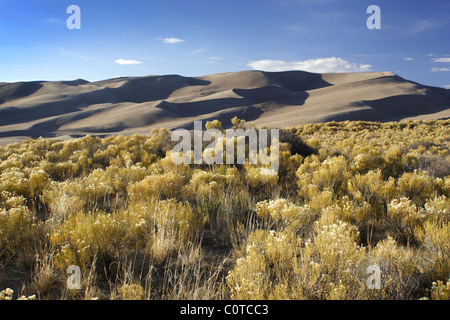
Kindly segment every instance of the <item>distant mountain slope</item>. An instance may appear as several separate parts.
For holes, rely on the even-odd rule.
[[[412,119],[437,119],[450,117],[450,90],[427,86],[406,80],[390,72],[326,74],[318,74],[299,71],[278,72],[243,71],[193,78],[174,75],[118,78],[93,83],[83,80],[46,82],[42,81],[11,83],[0,83],[0,140],[2,144],[30,137],[68,137],[72,136],[147,133],[153,128],[164,127],[168,129],[191,128],[194,120],[221,119],[226,126],[232,117],[237,116],[257,126],[274,127],[283,127],[309,123],[350,120],[389,121]]]

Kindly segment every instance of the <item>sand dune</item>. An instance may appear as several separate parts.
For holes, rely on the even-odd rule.
[[[112,134],[148,133],[154,128],[164,127],[168,129],[191,128],[194,120],[220,119],[226,127],[232,117],[237,116],[259,127],[283,127],[309,123],[350,120],[393,121],[416,119],[438,119],[450,117],[450,90],[426,86],[406,80],[390,72],[318,74],[299,71],[278,72],[243,71],[192,78],[177,75],[117,78],[93,83],[83,80],[46,82],[42,81],[11,83],[0,83],[0,144],[40,137],[76,137],[88,134],[102,136]]]

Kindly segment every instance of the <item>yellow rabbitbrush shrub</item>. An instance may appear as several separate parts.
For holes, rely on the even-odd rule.
[[[244,165],[246,173],[245,177],[245,181],[249,187],[256,191],[254,193],[260,193],[264,195],[270,195],[275,187],[276,187],[279,179],[278,174],[265,167],[259,167],[252,165],[246,164]]]
[[[308,195],[311,188],[313,185],[318,191],[328,190],[337,196],[346,194],[347,188],[347,183],[351,175],[347,161],[343,156],[333,157],[328,158],[321,162],[318,156],[313,155],[305,159],[304,163],[301,165],[296,173],[298,180],[299,192],[302,197],[309,198]]]
[[[325,215],[316,223],[315,230],[317,234],[316,237],[306,242],[304,247],[301,252],[297,273],[298,275],[298,280],[295,284],[296,294],[298,298],[315,299],[355,299],[362,298],[366,290],[365,286],[360,284],[364,273],[363,269],[366,265],[366,250],[358,245],[359,238],[359,234],[356,227]]]
[[[213,198],[218,197],[222,194],[226,187],[227,177],[228,176],[224,175],[207,171],[197,170],[199,171],[194,172],[188,184],[184,189],[187,195],[194,198],[201,198],[208,197]]]
[[[30,182],[26,174],[19,168],[14,167],[12,168],[8,168],[2,171],[0,175],[0,190],[9,192],[15,195],[21,195],[25,197],[29,197],[30,193]]]
[[[382,167],[384,163],[384,161],[380,154],[378,150],[366,147],[358,150],[356,156],[354,157],[350,167],[354,171],[362,174],[372,170],[375,170]]]
[[[418,205],[423,206],[427,199],[433,196],[435,191],[435,186],[434,179],[425,172],[416,170],[413,172],[407,172],[402,175],[398,180],[398,193],[403,196],[409,198],[414,201]]]
[[[437,281],[432,283],[431,293],[430,291],[431,300],[441,300],[446,301],[450,300],[450,276],[446,282],[446,283],[440,280]]]
[[[173,240],[174,245],[184,244],[194,239],[198,232],[203,226],[204,221],[202,217],[193,212],[189,204],[180,203],[174,200],[154,201],[132,205],[126,210],[120,210],[110,214],[102,212],[92,213],[78,213],[67,218],[51,235],[51,243],[59,249],[56,258],[56,265],[63,270],[72,264],[87,267],[97,257],[111,259],[118,259],[120,254],[152,246],[156,239],[169,238]]]
[[[332,216],[341,221],[355,225],[359,225],[365,221],[373,218],[373,210],[367,202],[361,201],[350,200],[349,196],[344,196],[330,205],[323,209],[322,214]]]
[[[269,201],[265,200],[256,204],[256,212],[259,217],[268,220],[272,220],[274,225],[275,223],[278,228],[288,229],[296,233],[300,231],[307,232],[312,223],[318,218],[317,212],[313,211],[309,205],[298,206],[285,199],[277,199]]]
[[[173,172],[166,172],[168,173],[150,175],[141,181],[129,185],[127,188],[129,203],[138,203],[147,201],[153,199],[166,199],[175,198],[180,195],[181,190],[185,183],[185,177]]]
[[[391,232],[393,237],[396,236],[404,241],[408,243],[412,240],[414,240],[414,230],[416,226],[420,226],[426,218],[426,216],[422,210],[418,210],[417,206],[409,199],[404,197],[400,199],[396,199],[392,200],[387,209],[387,221],[392,229]]]
[[[392,188],[383,180],[381,168],[374,171],[370,171],[365,174],[357,174],[352,177],[348,182],[348,191],[356,198],[360,195],[364,201],[369,201],[372,199],[388,199],[394,196]],[[395,188],[395,181],[394,186]]]
[[[403,300],[412,297],[417,297],[420,292],[420,286],[423,282],[422,258],[415,249],[406,247],[398,244],[391,236],[386,239],[381,241],[373,248],[369,249],[369,258],[370,264],[379,267],[381,279],[380,289],[375,290],[371,290],[369,297],[376,299],[396,299]]]
[[[447,221],[438,221],[441,219],[431,219],[427,221],[421,226],[417,226],[415,230],[415,234],[425,251],[423,254],[427,262],[427,268],[429,268],[431,274],[436,278],[446,279],[450,273],[450,224],[447,217]]]
[[[14,254],[21,245],[23,245],[26,238],[31,232],[33,225],[32,215],[27,207],[20,204],[19,206],[14,205],[8,209],[4,209],[0,208],[0,256]]]
[[[293,279],[300,248],[300,238],[293,236],[288,232],[281,232],[261,230],[257,230],[250,235],[245,248],[244,257],[238,258],[234,267],[229,273],[226,279],[233,299],[242,300],[287,299],[291,298],[289,291],[289,282]]]
[[[235,266],[228,274],[227,281],[233,299],[328,299],[341,299],[362,297],[360,293],[354,289],[358,288],[363,292],[367,291],[360,284],[363,273],[360,266],[365,266],[366,256],[366,251],[357,245],[357,232],[355,228],[339,221],[330,225],[317,224],[316,230],[318,233],[316,237],[302,245],[302,238],[287,230],[278,232],[261,230],[256,231],[250,235],[243,257],[238,259]]]
[[[335,122],[303,125],[289,129],[289,136],[280,136],[279,171],[266,176],[268,165],[249,165],[250,153],[243,165],[177,165],[173,162],[171,149],[174,145],[167,130],[155,130],[152,135],[114,136],[103,138],[87,137],[62,141],[47,139],[30,140],[0,147],[0,266],[28,273],[25,268],[43,260],[41,267],[31,270],[31,282],[22,286],[31,293],[45,282],[64,277],[68,264],[83,267],[83,284],[86,288],[70,298],[146,298],[215,297],[255,299],[416,299],[424,296],[435,299],[446,294],[449,268],[450,152],[450,120],[436,121],[385,122]],[[367,287],[368,267],[378,267],[381,272],[381,289],[371,290]],[[50,283],[56,298],[68,298],[65,286],[58,281]],[[220,121],[207,122],[206,128],[220,128]],[[301,140],[317,149],[307,151]],[[187,259],[189,250],[196,253]]]
[[[102,259],[112,257],[116,257],[118,253],[127,248],[135,248],[137,243],[136,239],[140,233],[138,222],[127,219],[125,212],[119,212],[112,214],[108,214],[101,212],[95,214],[80,212],[67,218],[59,227],[54,230],[50,236],[51,243],[57,248],[57,253],[55,259],[55,264],[63,273],[69,265],[78,265],[84,269],[89,267],[97,255]]]

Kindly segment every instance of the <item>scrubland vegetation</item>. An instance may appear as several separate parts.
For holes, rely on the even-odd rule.
[[[279,173],[265,177],[254,165],[174,165],[170,156],[172,144],[168,130],[154,130],[150,136],[87,137],[63,141],[41,139],[0,147],[0,291],[0,299],[343,299],[449,299],[450,293],[450,120],[391,123],[347,122],[306,125],[284,129],[281,135]],[[66,284],[67,269],[71,264],[81,268],[81,290],[69,290]],[[368,269],[372,265],[380,266],[382,287],[372,290],[367,285]],[[217,128],[221,125],[216,121],[206,125]]]

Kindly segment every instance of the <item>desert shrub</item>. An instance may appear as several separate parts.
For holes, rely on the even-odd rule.
[[[248,164],[244,164],[245,172],[245,176],[244,180],[247,185],[250,189],[253,194],[262,196],[263,197],[267,197],[273,194],[274,190],[277,189],[278,183],[279,178],[277,173],[270,170],[265,167],[256,166]]]
[[[113,183],[112,176],[108,175],[106,171],[102,169],[94,169],[86,178],[81,181],[83,188],[84,186],[83,194],[84,198],[90,206],[91,208],[95,208],[98,204],[100,206],[108,201],[114,193]]]
[[[317,156],[311,156],[310,161],[305,159],[304,163],[300,166],[297,172],[299,191],[300,195],[308,199],[308,193],[310,192],[311,186],[319,191],[328,190],[336,196],[345,195],[347,191],[347,184],[348,180],[351,176],[346,159],[342,156],[326,158],[322,163]]]
[[[390,181],[384,182],[381,169],[374,171],[369,171],[365,174],[356,174],[348,181],[348,191],[353,197],[355,199],[369,203],[372,207],[375,216],[381,217],[386,211],[386,204],[395,194],[395,181],[391,180],[392,185],[388,182]]]
[[[227,179],[226,175],[215,173],[208,171],[198,170],[192,174],[188,184],[185,189],[186,193],[192,197],[197,198],[206,198],[204,197],[218,198],[224,191],[226,184]]]
[[[432,285],[431,290],[427,290],[429,291],[431,300],[446,300],[446,301],[450,300],[450,277],[445,284],[442,280],[438,280],[432,283]]]
[[[444,195],[438,197],[427,199],[427,200],[424,207],[427,215],[430,216],[434,216],[439,220],[441,218],[445,220],[449,220],[448,215],[450,211],[450,199],[448,198]]]
[[[0,172],[2,172],[6,170],[6,169],[10,169],[14,168],[19,169],[19,170],[24,168],[24,164],[17,154],[14,154],[7,157],[5,156],[6,159],[3,159],[0,164]]]
[[[310,299],[357,299],[359,290],[365,289],[359,284],[362,278],[361,267],[365,265],[366,254],[365,249],[358,245],[359,237],[357,229],[353,226],[335,219],[328,216],[325,216],[316,222],[315,230],[317,234],[316,237],[306,242],[300,256],[299,263],[297,288],[299,297]]]
[[[450,273],[450,226],[447,219],[447,221],[429,219],[421,226],[416,226],[415,231],[415,235],[421,244],[424,251],[423,255],[427,261],[426,266],[428,275],[436,279],[445,279]]]
[[[83,179],[79,178],[71,180],[71,179],[60,182],[52,181],[49,187],[43,191],[43,201],[49,206],[51,217],[58,220],[64,218],[68,215],[83,209],[89,211],[93,211],[107,208],[111,206],[111,200],[115,194],[113,177],[109,173],[102,169],[96,169]]]
[[[423,206],[426,200],[434,195],[435,187],[434,183],[434,179],[425,172],[417,170],[413,172],[407,172],[400,176],[397,183],[398,187],[398,195],[409,198],[415,202],[418,206]]]
[[[68,180],[63,182],[51,182],[51,186],[43,192],[43,200],[50,210],[49,220],[51,219],[56,222],[64,219],[68,216],[82,210],[86,205],[86,200],[84,197],[84,191],[81,185],[78,181],[72,181]]]
[[[420,265],[420,259],[417,255],[417,252],[412,249],[399,245],[393,238],[389,237],[379,242],[369,253],[370,263],[379,267],[381,276],[380,290],[373,290],[372,294],[376,294],[375,298],[384,299],[417,299],[421,293],[420,285],[423,285],[423,274]]]
[[[222,125],[221,121],[220,121],[216,119],[216,120],[211,121],[207,121],[205,125],[206,130],[215,129],[221,130],[222,129]]]
[[[313,222],[318,218],[317,212],[312,210],[309,205],[298,206],[285,199],[277,199],[275,200],[258,202],[256,205],[256,213],[261,218],[269,221],[269,225],[273,225],[276,230],[283,230],[287,229],[296,234],[300,233],[305,234],[309,231]]]
[[[121,253],[126,254],[131,251],[148,248],[153,254],[157,250],[160,255],[162,241],[171,241],[172,247],[163,247],[165,256],[175,249],[180,245],[192,241],[202,227],[204,222],[203,218],[192,210],[189,204],[180,203],[173,200],[155,201],[130,206],[128,210],[122,210],[109,214],[103,212],[91,213],[80,212],[67,218],[51,235],[51,243],[59,249],[55,258],[57,266],[62,270],[72,264],[87,268],[97,256],[103,263],[117,261]]]
[[[32,169],[30,173],[29,172],[29,177],[30,195],[34,197],[34,196],[38,196],[43,194],[43,191],[49,188],[51,181],[49,176],[44,170],[40,169]]]
[[[144,289],[141,285],[137,283],[133,283],[129,284],[125,283],[125,284],[121,285],[118,289],[119,296],[121,300],[143,300],[144,298],[145,293]]]
[[[446,298],[449,272],[449,236],[450,184],[449,167],[450,143],[450,120],[378,123],[359,121],[304,125],[280,131],[279,172],[268,172],[268,165],[250,165],[248,144],[244,143],[247,163],[235,165],[174,165],[171,149],[174,145],[167,130],[153,130],[151,135],[113,136],[102,138],[87,137],[62,141],[46,139],[31,140],[0,147],[0,266],[31,270],[31,282],[23,285],[23,294],[36,294],[40,298],[120,298],[127,299],[149,297],[181,299],[187,298],[290,299],[414,299],[426,296],[431,299]],[[68,265],[82,266],[84,293],[72,294],[66,290],[62,280]],[[382,288],[371,291],[366,284],[369,266],[380,267]],[[221,129],[221,121],[210,121],[204,126],[208,129]],[[233,125],[243,127],[245,123],[236,118]],[[221,281],[229,270],[228,280]],[[121,272],[125,264],[131,268]],[[139,268],[139,278],[133,276]],[[237,148],[238,138],[232,141]]]
[[[10,192],[10,193],[18,196],[21,195],[25,197],[30,197],[30,182],[26,174],[21,170],[15,167],[3,170],[0,176],[0,190]]]
[[[403,152],[402,148],[398,145],[392,145],[386,152],[384,157],[385,163],[385,167],[384,169],[386,178],[387,177],[391,176],[395,177],[398,177],[403,171]]]
[[[303,156],[298,154],[292,154],[292,151],[288,151],[288,145],[285,143],[281,143],[279,149],[279,164],[278,175],[279,179],[278,183],[287,191],[291,191],[295,189],[296,181],[295,174],[303,160]]]
[[[426,157],[420,157],[417,161],[417,169],[427,172],[431,177],[439,178],[443,178],[450,175],[450,161],[448,156],[436,155],[430,155]]]
[[[402,241],[408,243],[415,242],[414,230],[416,226],[420,226],[425,220],[426,216],[423,211],[418,208],[413,202],[413,201],[408,198],[404,197],[400,199],[393,199],[389,204],[387,210],[387,221],[389,224],[391,236],[396,238],[397,240]]]
[[[299,239],[283,232],[261,230],[257,230],[250,235],[245,248],[244,256],[237,259],[235,266],[229,273],[227,277],[227,283],[230,289],[231,298],[241,300],[253,299],[253,300],[276,299],[285,299],[289,297],[289,282],[293,278],[300,246]]]
[[[448,197],[450,197],[450,176],[447,176],[444,181],[443,187],[442,187],[444,195]]]
[[[133,165],[128,168],[119,167],[115,166],[108,166],[105,170],[105,174],[108,176],[113,188],[116,193],[126,194],[127,187],[130,185],[143,180],[147,176],[148,172],[147,172],[146,168],[142,167],[138,165]]]
[[[348,196],[344,196],[328,206],[323,210],[323,214],[329,214],[333,216],[337,219],[357,226],[361,226],[366,221],[374,218],[373,211],[372,207],[368,203],[363,201],[359,201],[351,200]]]
[[[384,163],[384,160],[378,150],[370,148],[369,150],[358,150],[359,153],[354,157],[350,166],[353,171],[358,173],[363,174],[371,170],[376,170],[383,167]]]
[[[55,259],[55,264],[63,273],[69,265],[78,265],[84,269],[89,268],[96,255],[107,265],[106,261],[113,262],[109,259],[117,259],[117,255],[129,245],[133,246],[137,245],[129,243],[131,236],[134,241],[137,232],[136,228],[130,229],[132,221],[125,219],[124,214],[118,213],[111,215],[100,212],[96,214],[86,213],[81,212],[67,218],[50,236],[51,243],[57,248],[57,253]]]
[[[357,246],[356,242],[357,232],[355,228],[341,222],[329,225],[317,224],[316,229],[318,233],[316,237],[302,246],[301,238],[286,230],[280,232],[260,230],[256,231],[250,235],[243,257],[238,259],[235,266],[226,278],[231,291],[231,297],[235,299],[299,299],[338,298],[337,291],[341,298],[348,298],[354,293],[355,285],[360,282],[359,275],[353,271],[361,265],[365,257],[365,251]]]
[[[12,206],[8,209],[0,209],[0,257],[14,255],[20,247],[24,245],[26,239],[32,231],[33,223],[32,215],[28,208],[19,203],[14,205],[10,202],[7,206]]]
[[[185,177],[172,172],[150,175],[141,181],[131,184],[127,188],[129,203],[135,203],[144,202],[153,199],[166,199],[175,198],[180,195],[181,190],[185,182]]]

